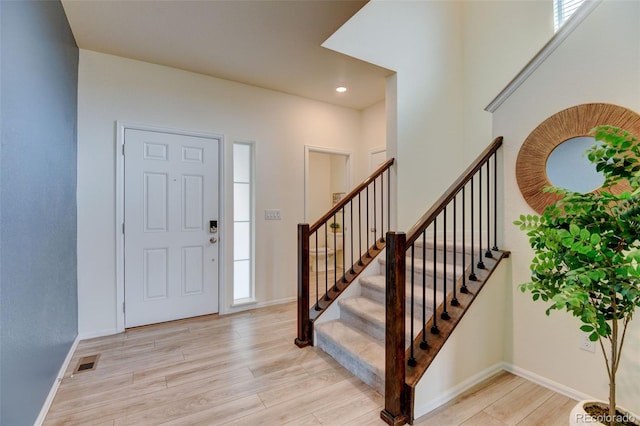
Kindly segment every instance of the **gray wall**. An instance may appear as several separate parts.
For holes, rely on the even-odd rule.
[[[78,50],[60,1],[2,1],[0,2],[1,48],[0,94],[1,98],[0,203],[0,425],[30,425],[35,421],[56,378],[58,372],[77,334],[76,209],[76,139]]]

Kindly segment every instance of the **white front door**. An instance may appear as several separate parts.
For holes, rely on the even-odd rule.
[[[218,149],[220,141],[215,139],[125,128],[124,147],[125,195],[124,199],[125,303],[125,328],[214,313],[218,311],[218,233],[210,233],[210,221],[218,221]]]

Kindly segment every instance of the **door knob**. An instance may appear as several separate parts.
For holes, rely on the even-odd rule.
[[[215,237],[211,237],[210,239],[210,243],[214,244],[217,243],[217,238]]]

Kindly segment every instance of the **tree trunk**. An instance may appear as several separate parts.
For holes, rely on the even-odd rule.
[[[616,424],[615,420],[616,412],[616,389],[615,376],[615,372],[612,372],[610,383],[609,400],[609,410],[610,422],[607,422],[612,426]]]
[[[616,406],[616,375],[618,362],[618,358],[620,355],[618,351],[618,321],[615,315],[612,324],[612,333],[610,337],[611,347],[611,360],[609,392],[609,420],[608,425],[615,426]],[[614,310],[615,308],[615,297],[614,299]]]

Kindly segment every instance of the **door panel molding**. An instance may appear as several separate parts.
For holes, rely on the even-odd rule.
[[[116,206],[115,218],[116,282],[116,332],[123,332],[125,328],[125,274],[124,261],[125,257],[124,224],[124,196],[125,192],[124,157],[125,130],[129,129],[204,138],[218,141],[218,219],[222,224],[226,223],[224,204],[225,197],[224,164],[224,138],[223,134],[202,132],[121,121],[116,121],[116,138],[115,142],[116,164],[116,186],[115,190]],[[222,244],[219,249],[218,262],[218,312],[223,304],[225,266],[225,251]],[[150,146],[145,149],[145,154],[150,156],[159,161],[163,161],[163,151],[161,146]],[[190,151],[182,153],[187,160],[199,162],[197,153]],[[220,226],[217,234],[221,240],[225,240],[225,226]]]

